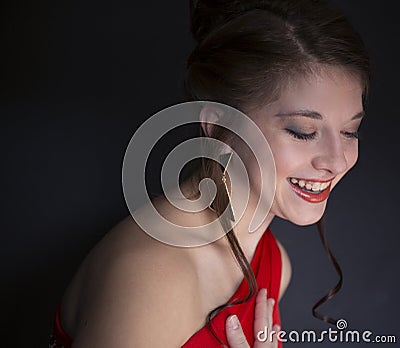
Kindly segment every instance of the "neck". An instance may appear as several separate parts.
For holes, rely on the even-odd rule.
[[[246,188],[247,186],[240,183],[240,179],[236,176],[237,170],[237,163],[232,159],[229,165],[229,175],[227,175],[227,184],[228,188],[232,188],[231,192],[232,204],[236,220],[233,227],[234,232],[238,241],[249,261],[251,260],[257,244],[263,234],[267,229],[271,223],[275,215],[266,209],[269,207],[269,203],[262,194],[261,199],[259,204],[259,195],[254,192],[254,189],[247,192]],[[192,178],[183,183],[182,190],[186,190],[188,196],[195,196],[194,192],[199,193],[198,188],[198,181]],[[224,244],[228,242],[223,238],[217,241],[218,244]],[[208,213],[214,215],[213,219],[217,218],[217,214],[209,209]],[[258,218],[256,227],[254,224],[254,217]],[[258,212],[258,216],[254,216],[255,212]],[[259,209],[256,208],[259,205]]]
[[[253,232],[249,232],[251,224],[257,204],[257,202],[255,202],[250,199],[246,209],[241,218],[237,222],[233,229],[238,241],[249,261],[251,260],[257,244],[263,234],[267,229],[270,225],[275,215],[269,211],[261,223]]]
[[[227,185],[231,190],[231,201],[237,222],[234,226],[235,233],[241,245],[245,249],[252,250],[255,246],[272,221],[275,215],[270,210],[272,203],[274,193],[271,189],[272,185],[268,185],[273,177],[268,168],[264,168],[264,176],[260,175],[260,170],[256,168],[252,170],[251,163],[246,163],[247,172],[252,172],[247,183],[243,170],[246,170],[240,160],[237,156],[233,156],[229,164],[227,180]],[[263,187],[260,183],[264,182]]]

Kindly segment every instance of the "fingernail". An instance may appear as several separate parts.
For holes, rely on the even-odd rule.
[[[234,315],[230,317],[228,321],[228,325],[230,329],[235,330],[239,328],[239,323],[238,319],[236,315]]]
[[[275,303],[275,299],[274,298],[270,298],[271,304],[273,307]]]

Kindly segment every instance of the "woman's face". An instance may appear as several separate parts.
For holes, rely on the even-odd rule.
[[[329,194],[342,177],[355,165],[358,157],[358,144],[357,133],[363,114],[361,85],[356,78],[337,69],[330,68],[315,76],[300,80],[293,83],[283,92],[279,100],[249,115],[257,124],[265,135],[274,156],[276,168],[276,192],[272,206],[271,213],[299,225],[307,225],[317,222],[324,212]]]

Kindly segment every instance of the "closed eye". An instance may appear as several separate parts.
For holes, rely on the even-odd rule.
[[[359,139],[359,133],[358,131],[352,132],[342,131],[341,133],[348,138],[355,139]]]
[[[303,140],[308,141],[306,140],[311,140],[315,138],[317,133],[316,132],[308,133],[303,133],[295,131],[291,129],[285,128],[285,131],[292,136],[297,139]]]

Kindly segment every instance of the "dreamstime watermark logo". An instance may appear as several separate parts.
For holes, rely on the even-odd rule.
[[[270,332],[267,327],[257,333],[257,340],[261,342],[273,342],[274,338],[279,341],[283,342],[300,343],[320,343],[330,341],[328,342],[349,343],[358,343],[362,342],[367,343],[396,343],[397,340],[395,335],[374,335],[372,331],[367,330],[363,331],[353,330],[346,330],[348,325],[346,320],[342,319],[339,319],[336,324],[337,330],[330,328],[324,331],[318,332],[311,330],[295,331],[297,330],[287,331],[283,330],[277,331],[271,330]]]
[[[138,225],[147,233],[158,240],[171,245],[187,247],[205,245],[218,239],[229,231],[216,219],[206,225],[192,227],[182,226],[167,220],[154,206],[148,194],[146,187],[145,169],[151,151],[164,135],[180,126],[201,122],[206,114],[206,122],[226,128],[245,143],[255,161],[257,168],[252,166],[252,170],[258,170],[261,175],[258,203],[249,226],[249,232],[255,231],[262,223],[270,210],[275,192],[275,163],[268,142],[260,129],[250,118],[235,108],[219,103],[204,101],[194,101],[175,105],[158,112],[142,124],[131,139],[125,153],[122,170],[122,183],[124,196],[129,210]],[[220,162],[219,155],[229,152],[233,155],[227,170],[231,183],[231,198],[235,211],[235,220],[233,227],[239,220],[246,208],[250,194],[249,174],[243,161],[233,147],[216,139],[208,137],[198,137],[183,142],[174,148],[168,155],[163,164],[161,172],[161,183],[164,195],[173,206],[186,212],[198,212],[207,208],[216,196],[216,184],[209,178],[205,178],[199,182],[200,197],[195,200],[187,199],[179,189],[179,175],[185,165],[192,160],[204,157]],[[227,208],[223,215],[229,213]],[[210,117],[211,114],[219,117]]]

